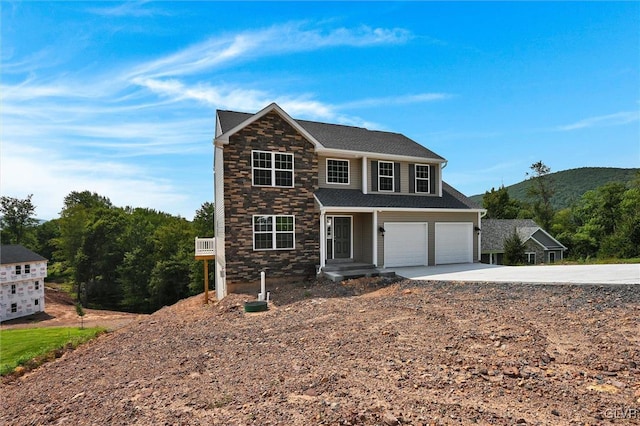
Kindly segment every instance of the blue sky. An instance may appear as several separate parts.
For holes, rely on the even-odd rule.
[[[555,171],[585,166],[640,167],[640,2],[498,3],[375,2],[329,3],[295,2],[1,2],[0,102],[1,124],[0,193],[22,199],[32,192],[38,218],[57,218],[64,196],[73,191],[90,190],[110,198],[115,205],[152,208],[190,218],[204,201],[213,201],[212,151],[216,109],[256,112],[274,100],[295,118],[360,126],[403,133],[449,160],[443,178],[468,196],[523,180],[532,163],[541,160]]]

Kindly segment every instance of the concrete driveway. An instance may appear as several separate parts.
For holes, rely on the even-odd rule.
[[[391,268],[388,269],[405,278],[417,280],[492,282],[535,283],[574,284],[640,284],[640,264],[577,265],[506,266],[477,263],[473,264],[463,264],[432,266]]]

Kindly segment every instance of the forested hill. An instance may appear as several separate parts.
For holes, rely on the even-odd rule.
[[[634,179],[640,168],[632,168],[628,169],[618,168],[592,167],[579,168],[556,172],[547,175],[553,179],[555,186],[555,194],[552,200],[553,207],[557,210],[569,207],[571,203],[577,200],[587,191],[592,190],[609,182],[617,181],[626,183]],[[519,183],[506,187],[511,198],[520,201],[527,201],[527,189],[530,183],[527,179]],[[479,194],[471,196],[470,198],[482,205],[482,198],[484,194]],[[491,187],[486,190],[490,191]]]

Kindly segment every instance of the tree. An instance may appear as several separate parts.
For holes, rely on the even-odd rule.
[[[526,261],[525,245],[524,243],[518,234],[514,227],[512,234],[504,240],[504,256],[503,260],[505,265],[515,265],[524,264]]]
[[[79,317],[80,317],[81,321],[81,329],[84,329],[83,320],[84,315],[85,317],[85,312],[81,304],[80,303],[76,303],[75,306],[76,312]]]
[[[527,173],[529,177],[530,185],[527,192],[528,196],[533,200],[532,207],[535,220],[543,229],[550,229],[554,215],[554,211],[551,200],[555,192],[553,179],[549,175],[552,170],[541,161],[538,161],[530,166],[531,174]]]
[[[213,236],[214,228],[215,204],[208,202],[202,204],[201,208],[197,210],[194,216],[193,224],[195,229],[196,235],[202,237]]]
[[[517,218],[521,207],[518,201],[510,198],[507,188],[506,189],[503,184],[498,190],[492,189],[484,194],[483,199],[483,207],[488,210],[486,217],[492,219],[513,219]]]
[[[33,229],[37,221],[33,216],[35,212],[35,207],[31,200],[33,194],[29,194],[25,199],[21,199],[5,196],[0,197],[0,227],[2,230],[2,241],[6,244],[24,244],[28,232]]]

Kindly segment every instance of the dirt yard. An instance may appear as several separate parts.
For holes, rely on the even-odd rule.
[[[243,303],[253,296],[231,295],[219,303],[202,306],[202,295],[188,299],[107,334],[22,377],[2,384],[0,423],[10,425],[67,424],[84,425],[210,425],[377,425],[478,424],[504,425],[523,424],[546,425],[640,424],[640,286],[545,286],[477,283],[393,282],[363,279],[340,284],[321,282],[308,286],[296,285],[270,289],[273,302],[266,313],[243,313]]]
[[[68,294],[52,285],[48,283],[45,287],[45,312],[43,312],[25,317],[3,322],[0,326],[0,330],[16,328],[49,327],[69,327],[80,326],[81,322],[80,317],[77,315],[74,302]],[[103,327],[109,330],[114,330],[123,326],[138,318],[139,314],[134,314],[115,311],[84,309],[85,315],[83,319],[85,327]]]

